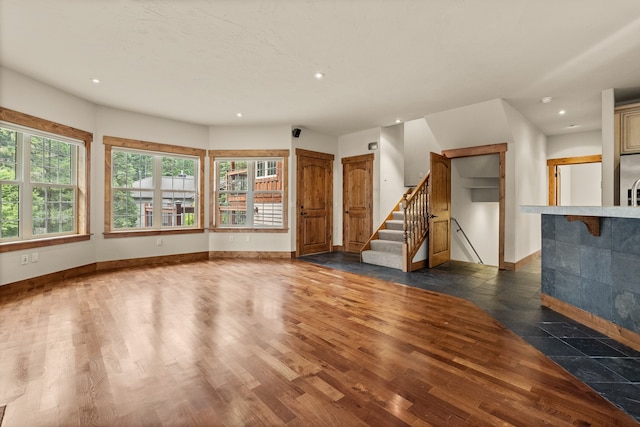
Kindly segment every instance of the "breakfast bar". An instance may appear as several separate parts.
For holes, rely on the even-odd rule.
[[[542,246],[541,303],[546,306],[591,327],[636,349],[640,349],[640,208],[611,206],[606,207],[552,206],[521,206],[521,212],[541,214]]]

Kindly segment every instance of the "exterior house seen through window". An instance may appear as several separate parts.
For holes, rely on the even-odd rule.
[[[109,186],[110,200],[109,216],[110,232],[194,229],[202,229],[202,195],[201,186],[203,150],[195,155],[183,154],[181,147],[166,146],[161,144],[145,143],[110,137],[104,137],[111,157],[109,176],[110,180]],[[149,150],[149,144],[152,144],[153,151]]]
[[[86,159],[92,134],[2,108],[0,112],[0,175],[0,243],[2,251],[23,249],[40,245],[43,239],[47,239],[47,244],[66,243],[81,235],[88,238],[88,225],[84,221],[88,207],[86,180]],[[35,127],[26,127],[21,123],[28,123]],[[54,133],[49,130],[56,130],[61,133]]]
[[[230,157],[228,152],[212,152],[213,173],[215,194],[213,195],[215,217],[213,221],[215,230],[234,229],[250,229],[267,231],[286,229],[287,218],[286,213],[286,182],[286,174],[288,158],[288,151],[280,152],[278,157],[266,157],[264,152],[253,152],[248,150],[248,152],[230,154],[245,154],[245,156]],[[256,158],[250,155],[256,153]]]

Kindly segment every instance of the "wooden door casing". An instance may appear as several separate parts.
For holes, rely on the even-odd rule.
[[[296,179],[296,212],[297,216],[296,237],[296,256],[332,251],[333,207],[333,155],[305,150],[296,149],[297,158]]]
[[[450,260],[451,224],[450,226],[451,210],[451,160],[445,157],[432,152],[430,158],[431,170],[428,201],[429,223],[428,266],[431,268]]]
[[[345,252],[359,253],[362,247],[368,240],[371,235],[373,227],[372,205],[373,195],[373,168],[374,154],[342,158],[343,170],[343,246]]]

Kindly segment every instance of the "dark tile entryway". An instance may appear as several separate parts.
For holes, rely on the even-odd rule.
[[[357,254],[335,252],[305,256],[302,260],[341,270],[464,298],[473,302],[496,319],[624,411],[640,422],[640,353],[560,314],[540,305],[541,268],[539,260],[517,271],[502,271],[490,266],[451,261],[432,269],[424,269],[409,273],[385,267],[361,263]]]

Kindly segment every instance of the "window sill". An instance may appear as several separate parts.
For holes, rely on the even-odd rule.
[[[140,237],[145,236],[171,235],[180,234],[189,234],[204,233],[204,228],[189,228],[187,229],[175,229],[153,230],[138,230],[134,231],[130,230],[124,231],[116,231],[102,233],[105,239],[114,238]]]
[[[38,239],[20,241],[4,243],[0,243],[0,253],[16,251],[51,246],[72,243],[90,240],[91,236],[88,234],[82,234],[80,235],[71,235]]]
[[[209,231],[213,232],[224,233],[288,233],[289,229],[287,228],[234,228],[214,227],[210,227]]]

